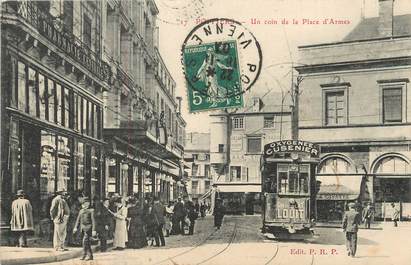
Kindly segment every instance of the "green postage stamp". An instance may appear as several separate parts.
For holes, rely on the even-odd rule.
[[[240,76],[239,61],[236,40],[232,40],[220,42],[206,43],[198,45],[193,45],[184,47],[183,56],[188,93],[189,107],[191,112],[214,109],[241,107],[243,106],[243,97]]]
[[[189,112],[196,112],[217,109],[240,108],[244,106],[244,100],[243,96],[245,92],[249,91],[258,78],[262,67],[262,55],[260,46],[254,35],[239,22],[230,19],[222,18],[214,18],[202,22],[193,28],[184,41],[182,47],[182,61],[187,89]]]

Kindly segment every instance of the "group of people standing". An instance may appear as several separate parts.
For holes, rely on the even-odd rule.
[[[181,234],[182,235],[194,235],[195,221],[199,216],[205,217],[207,208],[205,204],[195,204],[187,197],[181,198],[165,207],[157,197],[145,199],[142,203],[134,196],[124,197],[115,194],[109,198],[100,199],[96,197],[92,200],[83,194],[77,195],[69,194],[65,191],[58,191],[51,202],[49,212],[53,227],[53,248],[57,251],[66,251],[66,243],[70,246],[82,245],[84,253],[82,259],[93,260],[93,255],[91,245],[93,241],[100,241],[100,250],[104,252],[107,248],[107,240],[113,238],[113,244],[114,250],[122,250],[126,248],[142,248],[147,246],[151,238],[151,246],[155,242],[156,247],[165,246],[165,236]],[[18,246],[27,248],[27,232],[34,230],[32,207],[23,190],[18,190],[12,205],[11,230],[18,235]],[[214,220],[214,227],[220,229],[225,210],[221,200],[217,199],[213,210]]]

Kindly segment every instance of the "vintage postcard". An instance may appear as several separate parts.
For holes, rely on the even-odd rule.
[[[348,265],[411,265],[411,90],[411,0],[41,0],[2,0],[1,5],[0,159],[0,264],[107,265],[281,265]]]

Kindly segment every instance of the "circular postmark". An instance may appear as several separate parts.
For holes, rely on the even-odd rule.
[[[192,29],[185,39],[182,46],[182,60],[187,87],[191,111],[218,108],[239,107],[243,106],[242,94],[250,89],[258,78],[261,71],[262,63],[262,55],[260,45],[253,34],[239,22],[231,19],[221,18],[216,18],[204,21]]]

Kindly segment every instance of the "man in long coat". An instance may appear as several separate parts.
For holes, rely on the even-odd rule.
[[[70,212],[69,206],[66,200],[67,193],[64,191],[58,191],[56,197],[52,201],[50,211],[50,216],[54,223],[54,227],[53,246],[56,251],[65,251],[64,245],[67,234],[67,223],[69,218]]]
[[[343,219],[343,224],[342,228],[346,235],[346,246],[348,254],[348,256],[354,257],[356,253],[357,247],[357,238],[358,226],[360,225],[361,221],[361,216],[359,212],[355,209],[355,203],[350,203],[348,204],[349,210],[345,212]]]
[[[158,247],[159,247],[161,242],[161,246],[165,246],[165,241],[163,233],[163,227],[165,223],[165,216],[166,210],[165,208],[159,200],[158,197],[154,197],[154,202],[152,208],[152,216],[154,219],[155,224],[154,231],[154,236],[157,248]]]
[[[175,204],[174,209],[174,215],[173,217],[176,224],[177,231],[176,232],[177,234],[180,233],[183,235],[184,235],[184,229],[185,223],[186,211],[183,203],[181,197],[178,197],[178,202]]]
[[[18,190],[16,196],[17,194],[17,198],[12,203],[12,214],[10,223],[11,225],[11,231],[15,232],[18,236],[18,247],[27,247],[27,232],[33,230],[34,230],[33,223],[32,208],[31,204],[29,200],[25,198],[25,194],[23,190]]]

